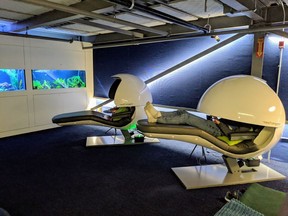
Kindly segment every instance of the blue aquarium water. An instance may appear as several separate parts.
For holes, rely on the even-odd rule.
[[[9,91],[15,91],[24,90],[26,89],[25,80],[25,70],[23,69],[0,69],[0,92]]]
[[[86,87],[86,74],[84,70],[32,70],[33,88],[34,89],[51,89],[70,88],[82,88]]]

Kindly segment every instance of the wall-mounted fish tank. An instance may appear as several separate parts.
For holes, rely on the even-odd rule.
[[[25,79],[25,70],[23,69],[0,69],[0,92],[11,91],[17,91],[26,90]]]
[[[52,89],[73,88],[82,88],[86,87],[86,72],[83,70],[47,70],[33,69],[32,72],[33,89]]]

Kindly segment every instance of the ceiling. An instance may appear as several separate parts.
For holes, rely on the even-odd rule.
[[[287,33],[283,30],[288,27],[286,23],[286,19],[288,12],[286,4],[288,0],[104,0],[4,0],[0,0],[0,34],[16,36],[21,36],[73,42],[77,41],[90,42],[94,45],[90,48],[99,48],[132,44],[148,43],[169,40],[177,40],[190,37],[221,34],[234,33],[271,32],[287,37]]]

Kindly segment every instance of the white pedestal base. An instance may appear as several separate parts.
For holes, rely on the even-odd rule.
[[[194,189],[203,188],[224,186],[242,184],[258,182],[277,180],[285,179],[286,177],[272,169],[261,163],[260,166],[251,168],[252,167],[242,167],[242,172],[233,174],[228,173],[226,166],[219,164],[214,165],[210,165],[192,166],[187,167],[171,168],[187,189]]]
[[[151,143],[159,143],[159,140],[155,138],[151,138],[145,137],[144,142],[135,142],[134,139],[132,139],[128,141],[125,142],[125,140],[124,136],[120,135],[115,135],[117,136],[103,136],[87,137],[86,142],[86,147],[104,146],[123,145],[133,145]]]

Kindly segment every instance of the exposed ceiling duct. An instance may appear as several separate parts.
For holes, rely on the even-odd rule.
[[[133,4],[133,8],[131,8],[131,9],[140,11],[150,15],[152,15],[154,16],[170,22],[184,27],[187,28],[198,31],[203,31],[205,34],[208,30],[206,28],[199,26],[193,24],[184,20],[170,15],[171,14],[164,13],[158,10],[156,10],[146,5],[142,5],[136,2]],[[131,2],[126,0],[109,0],[107,1],[112,2],[118,4],[119,4],[128,8],[131,6]],[[156,2],[159,3],[159,1]]]
[[[91,18],[96,19],[104,20],[111,23],[116,23],[122,25],[129,26],[138,29],[156,34],[163,35],[167,35],[168,33],[163,31],[157,30],[143,26],[136,24],[132,22],[120,20],[109,16],[106,16],[92,12],[86,11],[69,6],[66,6],[48,1],[42,0],[43,1],[35,0],[17,0],[22,2],[31,3],[35,5],[46,7],[73,14],[78,15],[79,15]]]
[[[144,42],[157,42],[178,39],[183,39],[189,37],[227,33],[235,31],[238,32],[244,31],[255,32],[269,29],[269,31],[284,37],[288,35],[285,31],[288,11],[287,10],[286,0],[207,0],[203,1],[183,0],[84,0],[0,0],[0,34],[30,37],[64,41],[71,41],[75,40],[91,42],[96,48],[104,45],[111,46],[118,44],[139,44]]]
[[[145,38],[137,40],[116,41],[112,42],[95,44],[94,46],[83,48],[86,49],[98,49],[115,47],[126,46],[145,44],[152,43],[181,40],[186,39],[198,37],[208,36],[212,36],[216,33],[212,33],[202,34],[196,33],[184,34],[172,36],[165,38],[161,38],[157,37],[146,39]],[[241,29],[229,30],[221,31],[217,32],[217,35],[232,34],[245,34],[258,33],[262,32],[263,33],[267,32],[275,34],[283,37],[288,38],[288,34],[285,32],[279,30],[283,28],[283,27],[288,28],[288,24],[287,24],[283,26],[271,26],[261,27],[253,29]]]

